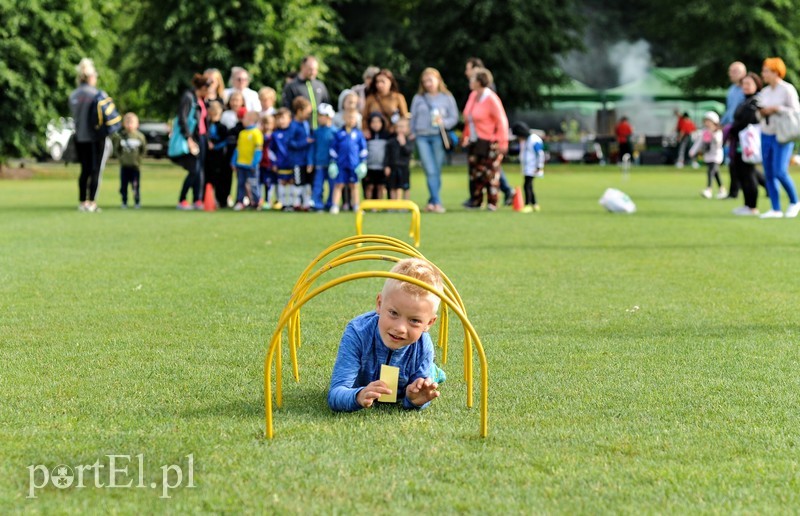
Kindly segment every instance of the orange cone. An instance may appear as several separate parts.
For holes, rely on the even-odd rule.
[[[518,212],[522,210],[524,206],[524,203],[521,189],[519,187],[515,187],[515,191],[512,206],[513,210]]]
[[[203,207],[204,211],[216,211],[216,205],[214,189],[210,183],[207,183],[205,188],[204,199]]]

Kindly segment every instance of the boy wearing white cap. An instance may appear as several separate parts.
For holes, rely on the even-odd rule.
[[[690,151],[690,156],[694,158],[701,150],[707,167],[707,181],[706,188],[700,193],[704,198],[711,199],[713,194],[712,189],[712,179],[716,180],[718,187],[717,199],[723,199],[727,198],[728,192],[721,182],[719,171],[720,166],[724,159],[723,140],[723,134],[721,129],[719,115],[715,112],[709,111],[704,114],[703,121],[704,128],[702,137],[699,141],[695,143]]]

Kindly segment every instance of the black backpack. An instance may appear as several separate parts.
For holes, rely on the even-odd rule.
[[[93,101],[89,111],[89,125],[93,130],[97,139],[102,139],[121,130],[121,124],[122,118],[116,108],[112,98],[102,91],[98,91]]]

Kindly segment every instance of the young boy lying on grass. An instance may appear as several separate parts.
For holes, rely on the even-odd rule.
[[[371,407],[380,396],[393,394],[387,384],[380,379],[381,364],[399,367],[397,398],[408,409],[423,409],[439,396],[438,384],[431,375],[443,378],[444,374],[433,364],[434,354],[433,344],[427,331],[435,323],[440,300],[435,294],[410,283],[388,278],[377,297],[376,310],[360,315],[349,322],[342,337],[332,375],[327,402],[333,411],[353,411]],[[415,278],[441,291],[442,281],[438,271],[427,261],[410,257],[399,262],[392,268],[392,272]]]

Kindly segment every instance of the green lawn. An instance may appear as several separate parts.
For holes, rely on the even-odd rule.
[[[353,214],[185,213],[173,209],[183,174],[166,162],[152,162],[143,169],[143,210],[119,210],[117,165],[110,166],[102,186],[100,215],[77,212],[76,169],[44,165],[33,180],[0,182],[0,513],[27,512],[362,514],[376,513],[770,513],[795,511],[800,504],[800,316],[798,301],[800,220],[763,220],[731,216],[735,202],[702,200],[703,171],[638,167],[625,182],[616,167],[551,166],[535,185],[543,211],[534,215],[462,211],[466,178],[462,168],[447,170],[443,195],[448,214],[423,214],[421,251],[453,279],[487,351],[490,377],[489,438],[479,439],[479,408],[466,408],[459,323],[452,318],[448,381],[429,410],[413,414],[388,406],[341,416],[328,411],[325,396],[339,337],[348,319],[372,308],[381,280],[353,281],[322,294],[303,309],[303,345],[300,351],[301,383],[292,382],[285,368],[284,407],[275,411],[275,440],[264,440],[263,361],[267,343],[296,278],[312,258],[331,243],[354,233]],[[51,482],[28,499],[32,483],[45,483],[34,465],[78,467],[98,462],[106,468],[85,471],[85,488],[56,489]],[[408,214],[367,213],[364,230],[407,239]],[[636,201],[639,212],[631,216],[606,214],[596,201],[608,186],[620,187]],[[144,478],[144,488],[95,487],[110,481],[108,455],[122,455],[118,485]],[[163,499],[162,466],[182,467],[182,485]],[[414,174],[412,199],[425,205],[424,178]],[[517,165],[506,168],[515,185],[520,183]],[[191,454],[194,487],[186,487]]]

